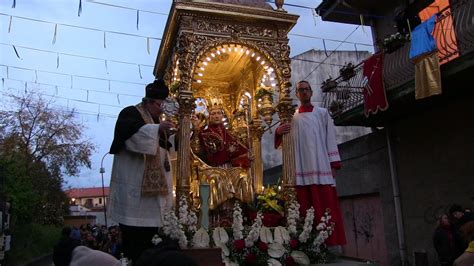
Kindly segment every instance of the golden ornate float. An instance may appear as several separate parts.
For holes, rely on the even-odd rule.
[[[155,77],[165,79],[171,87],[179,106],[177,118],[179,146],[177,158],[176,177],[177,199],[182,195],[198,198],[199,184],[206,182],[210,184],[210,208],[212,209],[228,199],[235,197],[245,202],[252,201],[254,193],[262,191],[263,181],[263,165],[261,153],[261,140],[264,130],[264,125],[271,123],[271,115],[277,111],[281,121],[291,121],[294,110],[289,93],[291,75],[288,40],[288,33],[298,19],[297,15],[288,14],[280,5],[276,11],[264,1],[233,0],[221,1],[173,1],[154,69]],[[191,116],[195,111],[197,98],[199,112],[206,113],[206,105],[213,101],[220,101],[225,111],[229,130],[250,149],[251,166],[248,170],[241,168],[221,168],[209,166],[189,148],[198,146],[191,138]],[[283,187],[292,193],[294,182],[294,152],[290,134],[283,137]],[[261,88],[271,92],[264,95],[256,94]],[[273,94],[278,96],[273,107]]]

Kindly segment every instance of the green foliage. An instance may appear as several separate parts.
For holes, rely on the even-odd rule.
[[[11,199],[12,205],[13,224],[23,225],[33,222],[41,224],[61,224],[63,216],[67,210],[67,198],[62,189],[62,174],[73,175],[77,174],[81,166],[90,167],[90,156],[95,147],[92,143],[82,137],[83,126],[76,121],[74,112],[52,108],[51,103],[37,95],[30,93],[20,96],[11,96],[11,106],[8,111],[0,111],[0,169],[6,178],[5,189],[6,195]]]
[[[54,245],[55,245],[60,237],[61,228],[53,225],[42,225],[34,223],[32,224],[27,224],[19,226],[15,226],[12,232],[12,249],[9,251],[7,261],[8,265],[24,265],[34,259],[43,255],[48,254],[53,252]]]

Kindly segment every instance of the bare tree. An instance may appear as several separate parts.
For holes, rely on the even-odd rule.
[[[33,159],[32,161],[45,163],[49,171],[54,174],[59,174],[64,173],[68,175],[75,175],[78,173],[80,166],[91,167],[90,157],[95,148],[93,144],[88,140],[84,139],[83,132],[84,126],[77,121],[74,112],[52,107],[52,102],[45,99],[39,95],[30,92],[19,96],[10,95],[13,104],[14,110],[6,111],[0,111],[0,142],[5,145],[6,150],[12,149],[21,153],[27,158]]]
[[[11,107],[6,110],[0,110],[0,166],[7,176],[6,193],[14,200],[13,205],[19,222],[25,222],[56,223],[60,222],[66,206],[65,202],[67,199],[62,189],[63,180],[62,175],[77,175],[81,166],[91,167],[90,157],[95,148],[93,144],[83,136],[84,127],[76,118],[74,112],[59,108],[54,108],[52,100],[48,100],[32,92],[21,95],[9,95]]]

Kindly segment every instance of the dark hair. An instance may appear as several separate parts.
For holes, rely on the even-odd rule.
[[[162,79],[156,79],[158,80],[154,80],[154,82],[147,85],[145,89],[145,98],[158,99],[159,99],[163,100],[167,98],[169,93],[169,90],[164,80]]]
[[[296,85],[297,87],[298,85],[298,84],[302,83],[306,83],[311,91],[312,91],[312,88],[309,82],[305,80],[301,80],[297,82]]]
[[[74,249],[75,248],[80,245],[80,241],[78,240],[73,239],[69,238],[63,238],[59,240],[59,241],[55,246],[53,250],[53,259],[54,265],[59,266],[69,266],[72,258],[72,253]]]
[[[61,236],[66,237],[70,237],[72,230],[70,226],[67,226],[63,227],[61,232]]]
[[[451,215],[455,212],[464,212],[462,206],[458,204],[453,204],[449,209],[449,214]]]

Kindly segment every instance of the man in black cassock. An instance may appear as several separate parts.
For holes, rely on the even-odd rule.
[[[125,107],[120,113],[116,123],[114,137],[110,150],[114,157],[110,187],[108,215],[110,219],[119,223],[122,234],[124,255],[133,261],[137,260],[141,252],[152,245],[151,238],[157,233],[158,227],[162,227],[164,213],[172,208],[173,198],[172,194],[173,186],[171,169],[168,157],[168,151],[171,146],[168,139],[174,124],[168,121],[159,121],[162,113],[164,100],[168,97],[169,91],[164,81],[160,79],[146,86],[146,95],[138,105]]]

